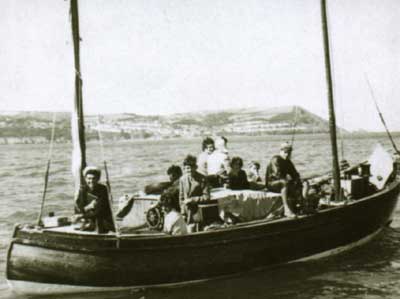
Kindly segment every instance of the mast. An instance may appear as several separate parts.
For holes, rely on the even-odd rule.
[[[326,0],[321,0],[321,8],[322,30],[324,46],[324,51],[325,69],[328,92],[329,121],[330,137],[331,141],[332,161],[332,165],[334,186],[335,196],[335,200],[340,200],[340,192],[341,188],[340,183],[340,172],[339,167],[337,145],[336,128],[335,111],[334,106],[332,76],[330,54],[328,27],[327,13]]]
[[[80,50],[79,19],[78,5],[77,0],[70,0],[70,6],[71,22],[74,51],[75,79],[75,86],[74,109],[71,118],[71,129],[73,146],[72,161],[72,170],[75,180],[75,194],[78,194],[80,188],[84,183],[84,179],[81,171],[86,167],[86,151],[85,140],[84,123],[82,91],[82,82],[80,64]]]

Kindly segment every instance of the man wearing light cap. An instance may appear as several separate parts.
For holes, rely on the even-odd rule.
[[[291,144],[287,142],[280,145],[280,154],[273,157],[267,167],[266,172],[266,186],[269,191],[281,193],[284,210],[284,215],[287,217],[296,217],[296,202],[298,197],[301,192],[301,185],[300,176],[295,167],[290,159],[292,148]]]
[[[100,169],[92,166],[88,166],[82,171],[85,179],[85,185],[81,187],[80,191],[75,203],[75,212],[82,215],[86,222],[82,229],[85,230],[96,230],[100,233],[104,233],[115,230],[112,218],[112,212],[109,203],[107,187],[99,183],[101,175]]]

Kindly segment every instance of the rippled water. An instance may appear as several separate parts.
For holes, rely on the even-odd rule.
[[[391,228],[386,229],[379,237],[370,243],[354,251],[331,258],[309,263],[290,265],[266,271],[248,273],[235,278],[171,289],[153,289],[131,293],[85,294],[69,296],[64,298],[264,298],[400,298],[400,212],[398,208]],[[2,208],[0,210],[0,298],[23,298],[10,292],[6,284],[4,272],[7,246],[15,223],[30,222],[37,218],[41,200],[48,145],[0,145],[0,186]],[[177,140],[105,144],[105,154],[108,164],[114,197],[142,189],[147,183],[167,179],[165,172],[168,166],[173,163],[180,164],[187,153],[198,154],[200,150],[201,139],[193,140]],[[71,213],[73,205],[72,198],[73,191],[70,170],[70,160],[71,144],[55,145],[52,159],[50,179],[46,204],[46,211],[54,211],[58,214]],[[326,171],[331,165],[328,136],[296,136],[293,159],[298,169],[303,176]],[[281,137],[255,137],[251,138],[235,138],[229,141],[230,156],[241,156],[245,161],[260,160],[263,172],[270,157],[275,154],[281,142],[286,140]],[[357,162],[368,156],[376,142],[380,142],[390,151],[390,144],[386,139],[360,138],[344,139],[344,151],[346,159],[352,162]],[[101,151],[98,144],[88,144],[88,163],[102,165]]]

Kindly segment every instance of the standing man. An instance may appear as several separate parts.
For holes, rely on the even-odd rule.
[[[302,186],[301,183],[300,176],[291,160],[290,159],[292,151],[292,146],[286,142],[280,146],[280,154],[273,157],[267,167],[266,172],[266,185],[267,189],[273,192],[280,193],[282,198],[284,211],[284,216],[292,218],[296,217],[296,206],[298,199],[301,195]]]
[[[196,157],[189,155],[183,160],[183,174],[179,181],[179,200],[181,207],[181,213],[186,215],[188,223],[192,222],[193,215],[197,210],[197,204],[200,202],[204,202],[210,200],[210,192],[208,183],[205,176],[197,172],[197,168]]]
[[[88,166],[83,171],[84,178],[86,183],[81,189],[75,203],[75,213],[80,214],[85,221],[82,230],[89,230],[87,231],[96,230],[100,233],[106,233],[109,231],[115,231],[113,223],[112,212],[109,203],[108,192],[107,187],[99,182],[101,175],[100,169],[92,166]]]
[[[202,145],[202,151],[199,155],[197,159],[197,167],[198,165],[197,171],[202,174],[206,176],[208,175],[207,166],[208,168],[208,159],[209,157],[213,152],[215,148],[214,140],[209,137],[207,137],[203,140]]]

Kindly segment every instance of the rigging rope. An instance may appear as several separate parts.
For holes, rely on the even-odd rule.
[[[340,146],[341,162],[345,161],[344,142],[343,133],[341,128],[340,127],[338,131],[340,142]],[[342,97],[339,97],[338,105],[340,118],[341,118],[341,123],[344,127],[345,121],[343,110],[343,101],[341,101]]]
[[[400,153],[395,143],[389,130],[382,114],[380,110],[376,99],[372,88],[370,82],[366,73],[364,72],[365,77],[371,94],[371,96],[374,102],[375,106],[377,110],[382,123],[383,123],[384,126],[387,134],[389,138],[396,153],[400,155]]]
[[[105,172],[106,180],[106,186],[108,190],[109,196],[108,198],[112,216],[113,223],[115,228],[117,237],[121,235],[120,234],[119,228],[117,224],[116,218],[114,214],[112,206],[113,202],[113,197],[111,191],[111,186],[110,182],[108,169],[107,164],[105,157],[104,150],[104,145],[102,135],[99,127],[100,125],[100,118],[98,114],[97,116],[97,129],[99,140],[102,158]],[[119,243],[116,245],[119,246]],[[119,242],[119,238],[117,241]]]
[[[295,138],[297,122],[298,121],[297,119],[298,115],[297,110],[297,106],[295,106],[294,109],[294,120],[292,124],[292,132],[291,145],[293,148]]]
[[[37,225],[40,226],[41,224],[41,220],[43,213],[44,206],[47,190],[49,176],[49,172],[51,163],[51,159],[53,151],[53,147],[55,134],[56,114],[56,112],[53,113],[52,126],[51,137],[50,142],[48,156],[45,177],[44,187],[42,197],[41,206],[37,221]]]

